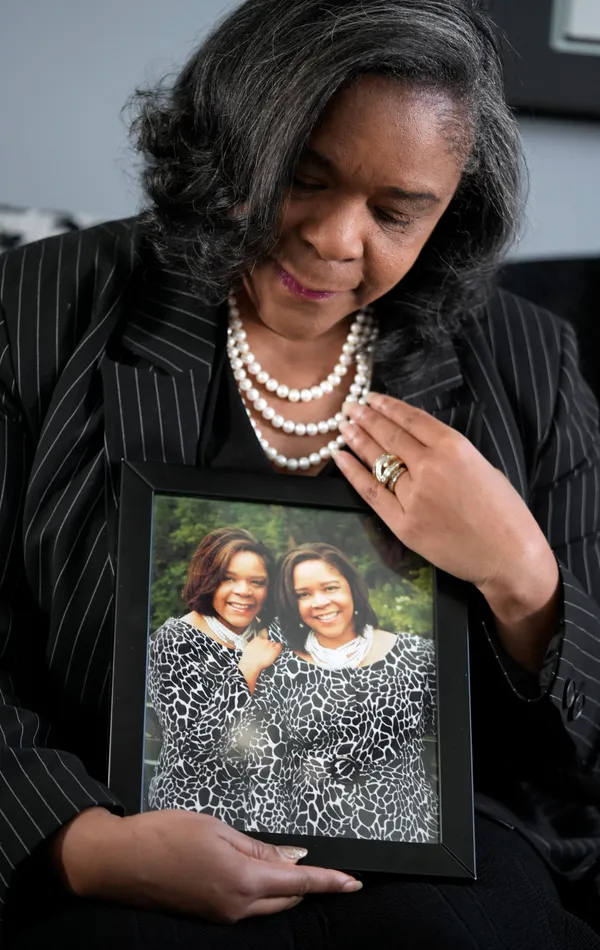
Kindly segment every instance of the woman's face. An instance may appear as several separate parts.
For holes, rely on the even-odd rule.
[[[455,193],[464,165],[463,151],[456,144],[456,133],[461,117],[448,94],[413,88],[379,76],[368,76],[334,96],[297,166],[294,188],[282,212],[280,237],[270,257],[245,278],[245,289],[265,325],[288,339],[308,339],[325,333],[351,313],[390,291],[410,270]]]
[[[299,564],[294,568],[293,583],[301,621],[309,628],[313,630],[319,641],[325,643],[331,647],[339,646],[355,637],[354,622],[354,604],[351,589],[345,577],[332,567],[322,560],[309,560]]]
[[[249,551],[243,551],[234,555],[229,563],[224,577],[214,594],[212,603],[215,611],[224,624],[233,631],[246,628],[260,611],[268,592],[268,575],[264,561],[259,555]]]

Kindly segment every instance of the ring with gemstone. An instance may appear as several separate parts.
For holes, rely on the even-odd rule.
[[[389,453],[383,453],[374,462],[372,468],[373,475],[378,482],[388,489],[393,492],[396,484],[400,476],[409,469],[404,462],[397,456]]]

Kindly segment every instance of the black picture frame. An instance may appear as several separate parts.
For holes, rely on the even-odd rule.
[[[489,7],[492,17],[504,35],[503,54],[506,93],[510,105],[519,111],[528,114],[543,114],[563,117],[600,118],[600,56],[595,51],[595,43],[580,42],[561,26],[561,13],[563,0],[490,0]]]
[[[116,593],[109,771],[109,785],[131,815],[141,810],[145,740],[146,665],[150,627],[151,562],[154,501],[156,494],[197,498],[246,501],[363,513],[370,511],[347,483],[337,479],[313,479],[296,476],[254,475],[158,464],[122,462],[122,471]],[[465,584],[434,568],[434,628],[436,637],[439,807],[440,829],[438,843],[417,843],[256,833],[264,841],[309,847],[310,864],[362,871],[370,871],[454,879],[476,878],[471,740],[467,606]]]

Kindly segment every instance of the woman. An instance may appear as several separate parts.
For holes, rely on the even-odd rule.
[[[270,801],[280,796],[286,800],[286,823],[271,829],[265,821],[261,827],[281,832],[420,842],[436,840],[438,828],[437,798],[426,775],[423,757],[423,735],[435,733],[435,652],[433,642],[420,636],[379,630],[365,582],[341,551],[329,544],[315,543],[294,548],[283,558],[277,583],[276,612],[289,648],[272,668],[259,675],[255,698],[261,710],[267,757],[270,743],[276,751],[281,736],[287,747],[278,789],[257,782],[252,809],[259,822]]]
[[[180,618],[170,617],[153,635],[149,646],[148,691],[161,726],[163,740],[159,760],[149,788],[150,808],[181,808],[209,813],[233,826],[243,828],[246,823],[248,795],[245,761],[236,748],[236,737],[250,698],[250,689],[244,675],[244,668],[255,649],[252,645],[255,636],[265,640],[264,615],[269,589],[271,558],[268,549],[243,528],[224,527],[206,535],[192,556],[182,597],[191,612]],[[264,652],[271,648],[274,661],[281,648],[279,644],[268,641],[259,648]]]
[[[596,406],[579,372],[574,332],[557,319],[493,288],[490,278],[518,226],[521,209],[521,149],[517,128],[504,100],[496,31],[476,0],[249,0],[229,15],[191,58],[172,87],[139,97],[133,133],[145,162],[145,208],[141,217],[17,249],[1,258],[0,378],[3,463],[0,500],[2,662],[0,879],[7,902],[28,908],[22,924],[14,912],[7,945],[68,944],[66,932],[93,934],[96,941],[186,946],[343,945],[365,940],[392,947],[504,946],[557,948],[597,946],[598,937],[580,917],[596,913],[600,831],[597,787],[600,692],[600,575],[597,512],[600,460]],[[478,796],[476,885],[399,883],[361,882],[334,870],[294,866],[287,855],[257,843],[211,816],[170,809],[128,817],[105,784],[119,466],[123,458],[251,471],[300,471],[316,477],[347,477],[405,545],[464,581],[471,600],[474,757]],[[75,898],[36,916],[29,895],[45,893],[31,878],[47,857]],[[386,450],[407,465],[392,491],[372,477],[371,466]],[[242,922],[232,930],[212,927],[205,919]],[[198,915],[198,922],[175,922],[168,912]],[[309,892],[337,892],[302,902]],[[355,454],[334,449],[345,439]]]

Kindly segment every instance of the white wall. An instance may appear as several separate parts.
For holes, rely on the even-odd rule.
[[[133,159],[128,150],[124,121],[118,113],[136,84],[160,75],[182,62],[205,30],[234,0],[61,0],[0,0],[0,202],[86,212],[106,219],[135,213],[138,193]],[[529,212],[530,224],[518,251],[519,257],[600,254],[600,123],[551,120],[526,120],[521,123],[531,166],[532,192]]]

